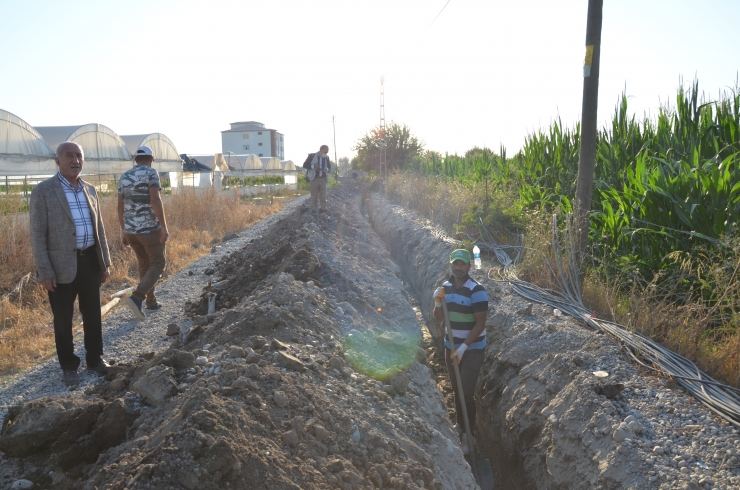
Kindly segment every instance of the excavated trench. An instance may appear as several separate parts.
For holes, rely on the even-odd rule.
[[[306,205],[276,217],[261,235],[244,232],[239,247],[203,259],[169,281],[203,290],[186,304],[175,335],[166,350],[144,353],[134,362],[120,362],[104,381],[68,396],[37,399],[10,408],[0,434],[1,466],[41,488],[98,490],[262,488],[266,489],[477,488],[451,423],[451,393],[440,352],[442,326],[424,320],[432,306],[431,291],[447,277],[449,252],[457,244],[429,223],[384,200],[365,184],[349,180],[329,192],[329,214],[312,213]],[[554,318],[547,307],[529,305],[504,284],[489,280],[481,270],[472,275],[487,288],[490,300],[486,357],[477,388],[478,448],[493,463],[498,489],[716,488],[733,488],[740,464],[734,455],[690,467],[674,458],[685,443],[735,445],[737,433],[700,415],[692,400],[631,365],[612,341],[565,317]],[[674,434],[673,412],[693,414],[694,433]],[[591,374],[599,369],[609,371],[622,388],[606,397],[609,386]],[[215,298],[216,311],[209,312],[210,298]]]

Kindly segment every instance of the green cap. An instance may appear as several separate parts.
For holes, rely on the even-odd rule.
[[[450,264],[456,260],[461,260],[466,263],[470,263],[471,258],[469,250],[463,249],[456,249],[451,253],[450,258]]]

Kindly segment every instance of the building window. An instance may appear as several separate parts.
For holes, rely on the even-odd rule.
[[[264,145],[260,142],[259,144],[258,142],[258,146],[262,146]]]
[[[249,145],[244,145],[243,148],[245,150],[249,150]]]
[[[262,135],[262,132],[260,131],[256,134],[261,135]]]
[[[249,139],[249,134],[247,133],[243,133],[242,136],[243,139]]]
[[[263,157],[263,154],[260,154],[257,156],[262,157]]]

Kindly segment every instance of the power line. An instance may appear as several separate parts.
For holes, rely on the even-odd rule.
[[[448,0],[437,15],[434,19],[430,25],[431,26],[436,20],[442,12],[450,2],[452,0]]]

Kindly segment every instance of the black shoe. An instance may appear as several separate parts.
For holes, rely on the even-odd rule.
[[[87,370],[95,373],[102,376],[106,375],[110,369],[110,365],[106,361],[101,359],[99,363],[92,367],[88,366]]]
[[[77,386],[82,381],[76,369],[74,370],[63,370],[63,374],[62,379],[63,383],[68,386]]]
[[[156,303],[156,304],[149,306],[148,304],[146,307],[147,310],[157,310],[161,308],[163,306],[159,303]]]
[[[125,301],[126,305],[131,309],[134,314],[138,319],[143,320],[146,318],[145,314],[142,308],[142,301],[130,295]]]

